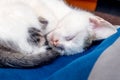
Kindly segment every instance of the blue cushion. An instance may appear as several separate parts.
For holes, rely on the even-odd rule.
[[[62,56],[57,59],[51,64],[46,65],[46,66],[30,69],[14,69],[4,68],[0,68],[0,80],[67,80],[65,79],[70,80],[87,80],[88,76],[89,76],[90,72],[94,65],[96,61],[104,50],[112,44],[120,35],[120,30],[118,30],[118,32],[116,34],[105,40],[100,44],[99,45],[97,44],[92,45],[90,49],[86,50],[85,52],[70,56]]]

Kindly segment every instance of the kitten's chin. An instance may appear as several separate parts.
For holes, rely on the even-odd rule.
[[[54,46],[50,43],[48,43],[48,44],[53,50],[58,52],[59,53],[61,54],[59,55],[64,55],[65,54],[65,50],[63,46]]]
[[[60,54],[60,55],[64,56],[62,55],[67,55],[67,56],[76,54],[84,52],[86,50],[83,48],[72,48],[74,47],[71,48],[63,46],[54,46],[50,44],[49,43],[50,47],[52,47],[53,50],[59,52]]]
[[[80,50],[68,50],[64,51],[63,55],[68,55],[66,56],[73,55],[84,52],[86,50],[82,49],[78,49]]]
[[[59,52],[61,56],[66,55],[68,56],[73,55],[84,52],[85,50],[84,49],[74,50],[61,50],[54,48],[53,49],[58,52]]]
[[[55,52],[56,50],[59,54],[60,53],[61,56],[65,55],[65,51],[54,47],[52,48]]]

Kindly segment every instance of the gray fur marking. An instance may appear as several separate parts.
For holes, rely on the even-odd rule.
[[[59,52],[54,51],[51,49],[47,50],[49,49],[46,49],[46,52],[42,53],[34,54],[26,54],[18,52],[21,50],[19,48],[14,42],[10,41],[5,41],[1,39],[0,40],[0,67],[4,67],[19,68],[29,68],[37,66],[41,66],[50,62],[61,54],[57,53]],[[40,31],[39,30],[33,29],[31,29],[30,32],[30,37],[28,37],[32,40],[28,42],[33,46],[33,44],[36,45],[40,45],[37,43],[42,43],[36,39],[38,39],[39,38],[44,36],[38,34],[36,33]]]
[[[38,66],[42,66],[42,65],[46,64],[54,59],[59,56],[59,53],[56,52],[52,50],[47,50],[46,53],[31,54],[26,54],[28,55],[24,54],[15,52],[14,53],[9,51],[7,51],[0,49],[0,67],[5,67],[20,68],[29,68]]]
[[[42,38],[39,38],[43,36],[41,35],[40,34],[40,30],[39,30],[35,28],[32,27],[28,29],[28,32],[29,36],[27,40],[29,44],[30,43],[32,45],[38,46],[41,40],[40,39]]]

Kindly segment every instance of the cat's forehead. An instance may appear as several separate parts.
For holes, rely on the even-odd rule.
[[[84,28],[88,26],[90,21],[89,20],[89,16],[84,15],[80,15],[70,14],[68,15],[64,18],[63,18],[61,22],[60,21],[58,25],[56,26],[60,27],[57,29],[62,29],[60,30],[65,29],[67,31],[72,31],[70,30],[74,31],[75,29],[75,31],[84,29]],[[79,28],[79,29],[78,30],[78,28]]]
[[[79,12],[74,12],[72,13],[71,13],[67,15],[61,20],[57,26],[57,30],[56,28],[55,32],[62,36],[63,34],[63,36],[66,35],[75,35],[77,33],[86,33],[87,27],[88,27],[92,24],[90,24],[90,20],[89,20],[91,16],[94,16],[88,13],[84,12],[77,13]]]
[[[74,22],[70,22],[72,23],[66,22],[62,23],[60,24],[62,25],[58,25],[60,26],[56,29],[56,33],[61,33],[62,36],[62,34],[65,35],[69,35],[79,33],[77,32],[81,33],[85,31],[87,26],[88,26],[88,24],[82,23],[76,22],[78,23]],[[64,23],[65,23],[65,24],[64,25]],[[85,25],[84,26],[84,24],[85,24]]]

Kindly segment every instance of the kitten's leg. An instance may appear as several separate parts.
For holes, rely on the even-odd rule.
[[[47,64],[60,55],[59,54],[59,53],[52,50],[47,50],[46,53],[31,54],[25,54],[14,52],[4,50],[0,49],[0,67],[5,67],[20,68],[30,68],[38,66],[43,66],[41,65]]]

